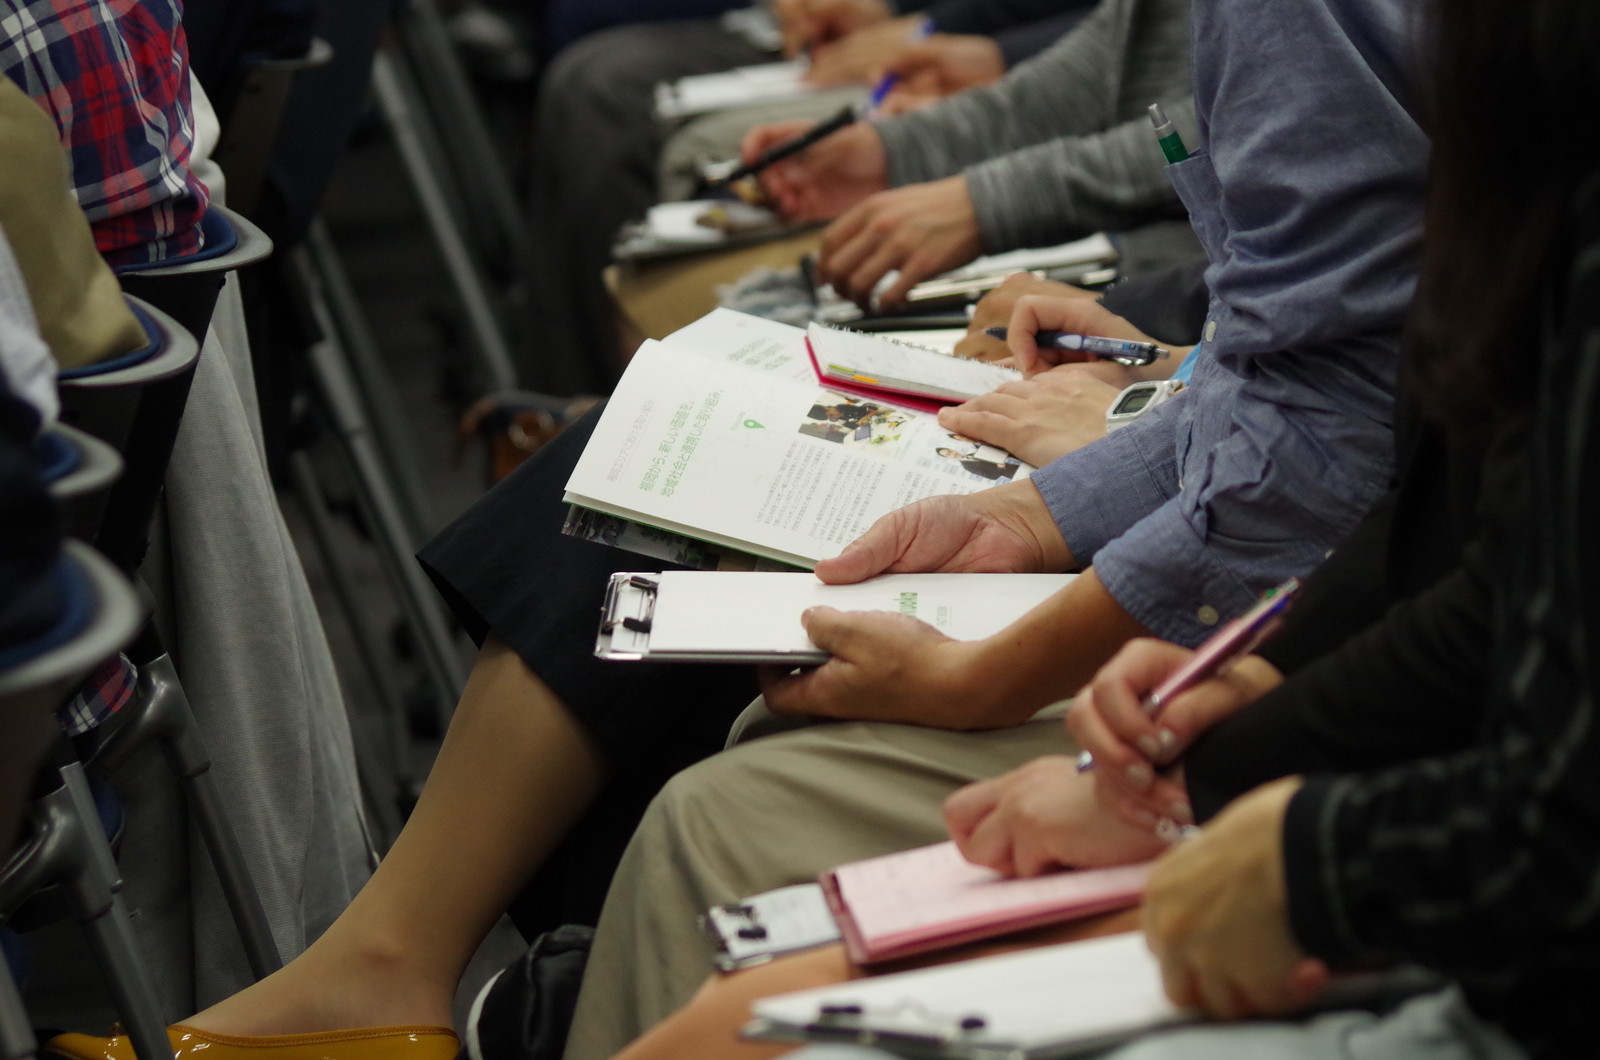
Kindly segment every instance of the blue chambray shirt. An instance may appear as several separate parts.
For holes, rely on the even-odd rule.
[[[1076,559],[1093,565],[1117,602],[1156,635],[1191,646],[1285,577],[1306,574],[1342,539],[1389,484],[1392,458],[1392,413],[1400,331],[1415,285],[1427,143],[1413,116],[1410,91],[1416,10],[1403,0],[1197,0],[1193,7],[1195,89],[1201,141],[1188,161],[1167,167],[1211,262],[1206,278],[1213,297],[1191,387],[1124,428],[1043,468],[1033,477]]]

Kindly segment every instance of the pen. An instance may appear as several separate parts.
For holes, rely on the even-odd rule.
[[[1174,164],[1185,161],[1188,157],[1188,153],[1181,137],[1159,103],[1153,103],[1147,109],[1154,128],[1156,137],[1167,163]]]
[[[1081,352],[1129,366],[1143,366],[1169,356],[1170,351],[1153,343],[1046,330],[1035,332],[1034,341],[1041,347]],[[1008,338],[1008,329],[1004,327],[985,328],[985,335],[1004,341]]]
[[[1300,588],[1300,581],[1292,578],[1270,591],[1247,613],[1222,627],[1205,642],[1184,665],[1174,672],[1144,699],[1142,706],[1148,717],[1155,718],[1169,701],[1199,683],[1224,673],[1253,650],[1281,624],[1285,612]],[[1095,762],[1091,752],[1084,750],[1077,758],[1077,772],[1082,773],[1094,769]]]
[[[900,75],[895,72],[889,72],[882,77],[875,86],[869,96],[866,111],[869,116],[876,116],[883,102],[900,81]],[[908,41],[921,40],[931,35],[934,29],[931,19],[922,18],[909,36]]]
[[[710,187],[722,187],[759,173],[775,163],[791,157],[852,124],[862,116],[855,105],[847,105],[830,118],[814,126],[805,133],[770,147],[751,162],[739,166],[728,173],[705,183]]]

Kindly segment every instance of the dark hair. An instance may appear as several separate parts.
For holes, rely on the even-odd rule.
[[[1533,392],[1543,292],[1565,259],[1566,226],[1576,190],[1600,163],[1600,60],[1600,0],[1432,0],[1426,96],[1432,149],[1420,283],[1407,334],[1407,368],[1430,416],[1460,428],[1493,423],[1528,407]]]

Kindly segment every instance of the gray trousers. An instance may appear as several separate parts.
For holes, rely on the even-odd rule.
[[[1010,729],[966,734],[883,722],[825,724],[742,743],[678,774],[654,800],[621,861],[602,914],[566,1051],[566,1060],[603,1060],[686,1002],[711,971],[710,952],[695,920],[709,906],[781,886],[814,880],[820,872],[844,862],[944,840],[941,801],[960,785],[1006,771],[1043,754],[1073,752],[1060,718],[1052,716]]]
[[[555,392],[608,391],[613,378],[617,341],[612,322],[615,315],[601,279],[620,225],[640,218],[657,199],[657,158],[671,130],[654,116],[654,87],[658,82],[770,60],[769,56],[722,30],[715,20],[628,25],[592,35],[565,49],[548,70],[538,102],[528,204],[534,259],[529,291],[532,336],[521,371],[528,384]]]

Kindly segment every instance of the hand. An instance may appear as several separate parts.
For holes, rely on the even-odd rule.
[[[857,122],[799,153],[768,167],[759,177],[763,191],[777,212],[789,222],[808,223],[833,219],[867,197],[887,187],[887,163],[883,143],[869,123]],[[741,160],[750,163],[770,147],[807,132],[815,123],[803,120],[774,123],[756,127],[746,134],[740,148]]]
[[[967,785],[950,796],[943,806],[951,837],[967,860],[1009,876],[1034,876],[1057,868],[1123,865],[1155,857],[1167,846],[1150,828],[1131,828],[1100,804],[1092,778],[1078,774],[1072,757],[1046,755],[999,777]]]
[[[881,573],[963,572],[1044,572],[1068,570],[1074,563],[1041,495],[1030,482],[1011,483],[965,495],[948,495],[924,499],[885,515],[838,555],[817,564],[816,575],[829,584],[855,583]]]
[[[767,707],[776,713],[917,724],[954,729],[986,728],[982,704],[1004,695],[1006,689],[982,677],[983,667],[979,660],[985,642],[955,641],[918,619],[892,612],[845,612],[827,607],[812,607],[801,618],[811,641],[833,655],[821,666],[796,671],[780,666],[761,667],[759,677]]]
[[[884,0],[774,0],[772,9],[779,26],[784,54],[791,59],[807,48],[840,38],[861,28],[891,19],[892,10]]]
[[[1081,288],[1039,277],[1029,272],[1017,272],[1008,276],[1002,284],[985,295],[975,304],[967,335],[957,344],[954,351],[957,356],[986,361],[1012,360],[1013,355],[1006,343],[985,334],[985,328],[1009,326],[1016,302],[1024,295],[1034,294],[1052,297],[1088,299],[1092,301],[1098,297],[1095,293]]]
[[[1282,674],[1262,657],[1248,656],[1222,675],[1200,682],[1168,702],[1157,719],[1149,718],[1142,706],[1143,700],[1194,654],[1190,650],[1155,639],[1138,639],[1121,649],[1074,699],[1066,724],[1081,747],[1093,753],[1097,767],[1092,774],[1107,803],[1130,823],[1148,825],[1161,816],[1188,821],[1187,795],[1180,782],[1157,775],[1160,769],[1176,761],[1200,734],[1282,682]]]
[[[902,94],[923,98],[941,98],[969,88],[994,83],[1006,72],[1005,62],[998,43],[988,36],[939,34],[905,46],[868,80],[875,81],[886,75],[895,74],[899,81],[884,104],[887,112],[891,101]]]
[[[1104,436],[1106,413],[1122,389],[1121,385],[1106,382],[1089,370],[1097,365],[1063,365],[1025,380],[1005,383],[994,391],[938,412],[938,423],[945,429],[1003,449],[1038,467]],[[1112,368],[1128,369],[1110,363]]]
[[[1143,925],[1150,947],[1159,959],[1168,997],[1179,1007],[1198,1007],[1219,1020],[1282,1014],[1303,1007],[1325,989],[1329,973],[1325,964],[1301,951],[1289,928],[1282,845],[1282,823],[1288,802],[1301,783],[1292,777],[1270,783],[1237,799],[1196,838],[1179,844],[1157,862],[1150,879],[1143,908]]]
[[[874,309],[892,309],[900,304],[912,285],[973,258],[981,252],[980,231],[964,176],[955,177],[878,192],[848,211],[823,232],[818,274],[842,294],[865,306],[872,300]],[[899,277],[874,300],[872,291],[889,271],[898,269]]]
[[[1042,329],[1151,342],[1156,341],[1096,301],[1082,298],[1057,298],[1025,293],[1016,300],[1008,324],[1008,344],[1017,365],[1026,374],[1031,375],[1063,363],[1097,360],[1078,352],[1039,348],[1034,341],[1034,334]]]
[[[874,84],[879,71],[894,59],[915,37],[921,21],[921,16],[908,16],[857,30],[842,38],[814,47],[805,77],[807,83],[817,87],[830,87],[859,83]]]

